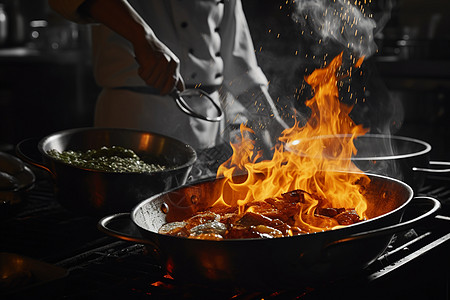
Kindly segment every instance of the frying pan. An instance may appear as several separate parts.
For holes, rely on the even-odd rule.
[[[130,129],[108,128],[96,128],[88,127],[65,130],[51,134],[41,139],[29,139],[21,142],[15,147],[19,157],[33,165],[48,172],[53,179],[56,198],[66,208],[77,213],[85,215],[98,215],[103,216],[107,214],[131,209],[137,204],[148,197],[184,184],[197,157],[195,150],[191,146],[172,138],[154,133]],[[53,148],[61,152],[66,150],[83,151],[104,147],[119,146],[132,150],[145,161],[159,164],[165,166],[165,170],[147,173],[140,173],[126,172],[120,173],[99,171],[74,166],[56,159],[46,153]]]
[[[369,220],[333,230],[295,236],[269,239],[240,239],[215,241],[191,239],[160,234],[158,230],[164,223],[183,219],[191,215],[200,207],[205,205],[202,199],[214,198],[215,188],[222,185],[222,179],[213,179],[187,186],[182,187],[150,197],[139,204],[129,213],[115,214],[102,218],[98,224],[99,229],[108,234],[124,240],[146,244],[150,253],[155,253],[161,264],[177,280],[196,283],[247,288],[288,287],[334,279],[365,268],[377,258],[386,248],[395,232],[403,231],[433,216],[440,207],[439,201],[428,197],[413,197],[412,188],[398,180],[380,175],[368,174],[371,181],[365,190],[368,201],[368,212]],[[432,206],[427,211],[408,221],[401,222],[405,208],[413,204]],[[229,197],[240,197],[232,192]]]
[[[385,175],[391,177],[396,178],[409,184],[416,193],[422,187],[428,175],[435,173],[450,173],[450,163],[444,162],[430,161],[430,153],[433,147],[428,143],[418,139],[400,136],[394,136],[369,134],[358,138],[355,143],[359,153],[352,159],[355,163],[362,171],[367,172]]]
[[[366,134],[355,139],[354,142],[357,152],[351,159],[358,169],[364,172],[383,175],[389,177],[398,179],[410,185],[416,193],[423,185],[428,174],[435,173],[450,173],[450,162],[444,162],[430,161],[430,153],[433,147],[428,143],[418,139],[408,137],[377,134]],[[326,136],[318,136],[311,139],[322,139],[325,145],[338,145],[352,136],[345,134],[340,135]],[[298,151],[298,146],[301,141],[296,141],[287,145],[287,149],[291,151]]]

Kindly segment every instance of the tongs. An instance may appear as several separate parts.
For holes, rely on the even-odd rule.
[[[200,89],[194,88],[185,89],[181,92],[176,86],[169,94],[175,101],[178,107],[185,113],[190,116],[207,121],[212,122],[218,122],[222,120],[223,116],[223,112],[220,106],[216,104],[209,94],[204,91]],[[185,101],[184,97],[196,97],[200,98],[204,97],[205,98],[212,103],[214,107],[217,111],[217,115],[213,116],[208,116],[196,111]],[[183,86],[184,88],[184,84],[180,84]]]
[[[194,88],[186,89],[180,92],[178,89],[174,89],[170,94],[173,98],[178,106],[182,111],[190,116],[207,121],[212,122],[218,122],[222,120],[223,116],[223,112],[220,106],[211,98],[209,94],[204,91],[200,89]],[[184,98],[195,97],[202,98],[202,97],[211,102],[217,112],[214,116],[209,116],[199,112],[192,108]]]

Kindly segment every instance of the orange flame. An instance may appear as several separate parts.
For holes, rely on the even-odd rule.
[[[306,197],[305,202],[296,220],[296,226],[306,227],[312,232],[327,229],[332,225],[314,220],[314,212],[316,208],[354,208],[360,216],[365,217],[366,203],[361,191],[361,183],[366,183],[370,179],[361,172],[347,172],[351,171],[359,171],[350,159],[357,151],[352,141],[357,137],[363,135],[368,131],[360,125],[356,125],[349,116],[352,107],[339,102],[337,73],[342,63],[342,54],[333,59],[327,68],[315,70],[306,80],[314,92],[314,96],[305,103],[311,110],[311,115],[305,126],[299,127],[298,122],[291,128],[285,130],[279,140],[271,160],[257,161],[260,156],[254,153],[254,142],[245,136],[252,130],[241,125],[242,138],[240,143],[232,144],[233,150],[232,157],[218,168],[217,177],[224,177],[224,183],[219,198],[215,201],[215,205],[238,206],[240,214],[244,212],[245,205],[250,202],[279,196],[283,193],[298,189],[303,190],[318,197]],[[227,188],[243,196],[236,200],[228,196]],[[243,171],[247,174],[244,180],[237,180],[235,175]],[[356,67],[363,63],[360,58]],[[346,171],[344,172],[329,172],[331,171]]]

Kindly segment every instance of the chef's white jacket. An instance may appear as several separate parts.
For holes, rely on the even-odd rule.
[[[252,110],[251,99],[241,105],[236,101],[230,99],[228,92],[237,97],[249,89],[257,87],[267,90],[267,80],[257,63],[253,45],[240,0],[128,0],[133,7],[150,26],[158,38],[176,54],[180,60],[180,70],[186,86],[221,87],[221,93],[214,91],[213,96],[219,99],[218,94],[225,95],[222,99],[228,122],[244,121],[236,117],[238,113],[247,114],[243,107]],[[224,140],[226,121],[220,124],[208,122],[189,117],[180,111],[169,96],[162,97],[151,93],[139,93],[122,88],[146,86],[144,82],[137,74],[138,68],[131,43],[104,26],[92,24],[93,61],[94,75],[97,82],[103,89],[98,98],[95,115],[95,126],[137,128],[167,135],[182,140],[198,149],[210,147]],[[84,19],[77,13],[77,9],[85,0],[49,0],[51,7],[66,18],[79,23],[89,23]]]

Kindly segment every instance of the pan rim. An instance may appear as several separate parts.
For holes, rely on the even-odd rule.
[[[394,155],[375,156],[359,157],[343,158],[342,160],[362,161],[371,160],[378,160],[376,161],[385,160],[395,160],[409,158],[423,155],[429,153],[433,147],[428,143],[424,141],[414,138],[403,136],[392,135],[382,134],[366,134],[360,136],[356,138],[371,138],[371,137],[383,139],[398,140],[409,142],[423,146],[425,148],[422,150],[410,153]],[[353,136],[350,134],[337,134],[335,135],[322,135],[311,138],[308,139],[336,138]],[[285,148],[289,149],[289,145]]]

